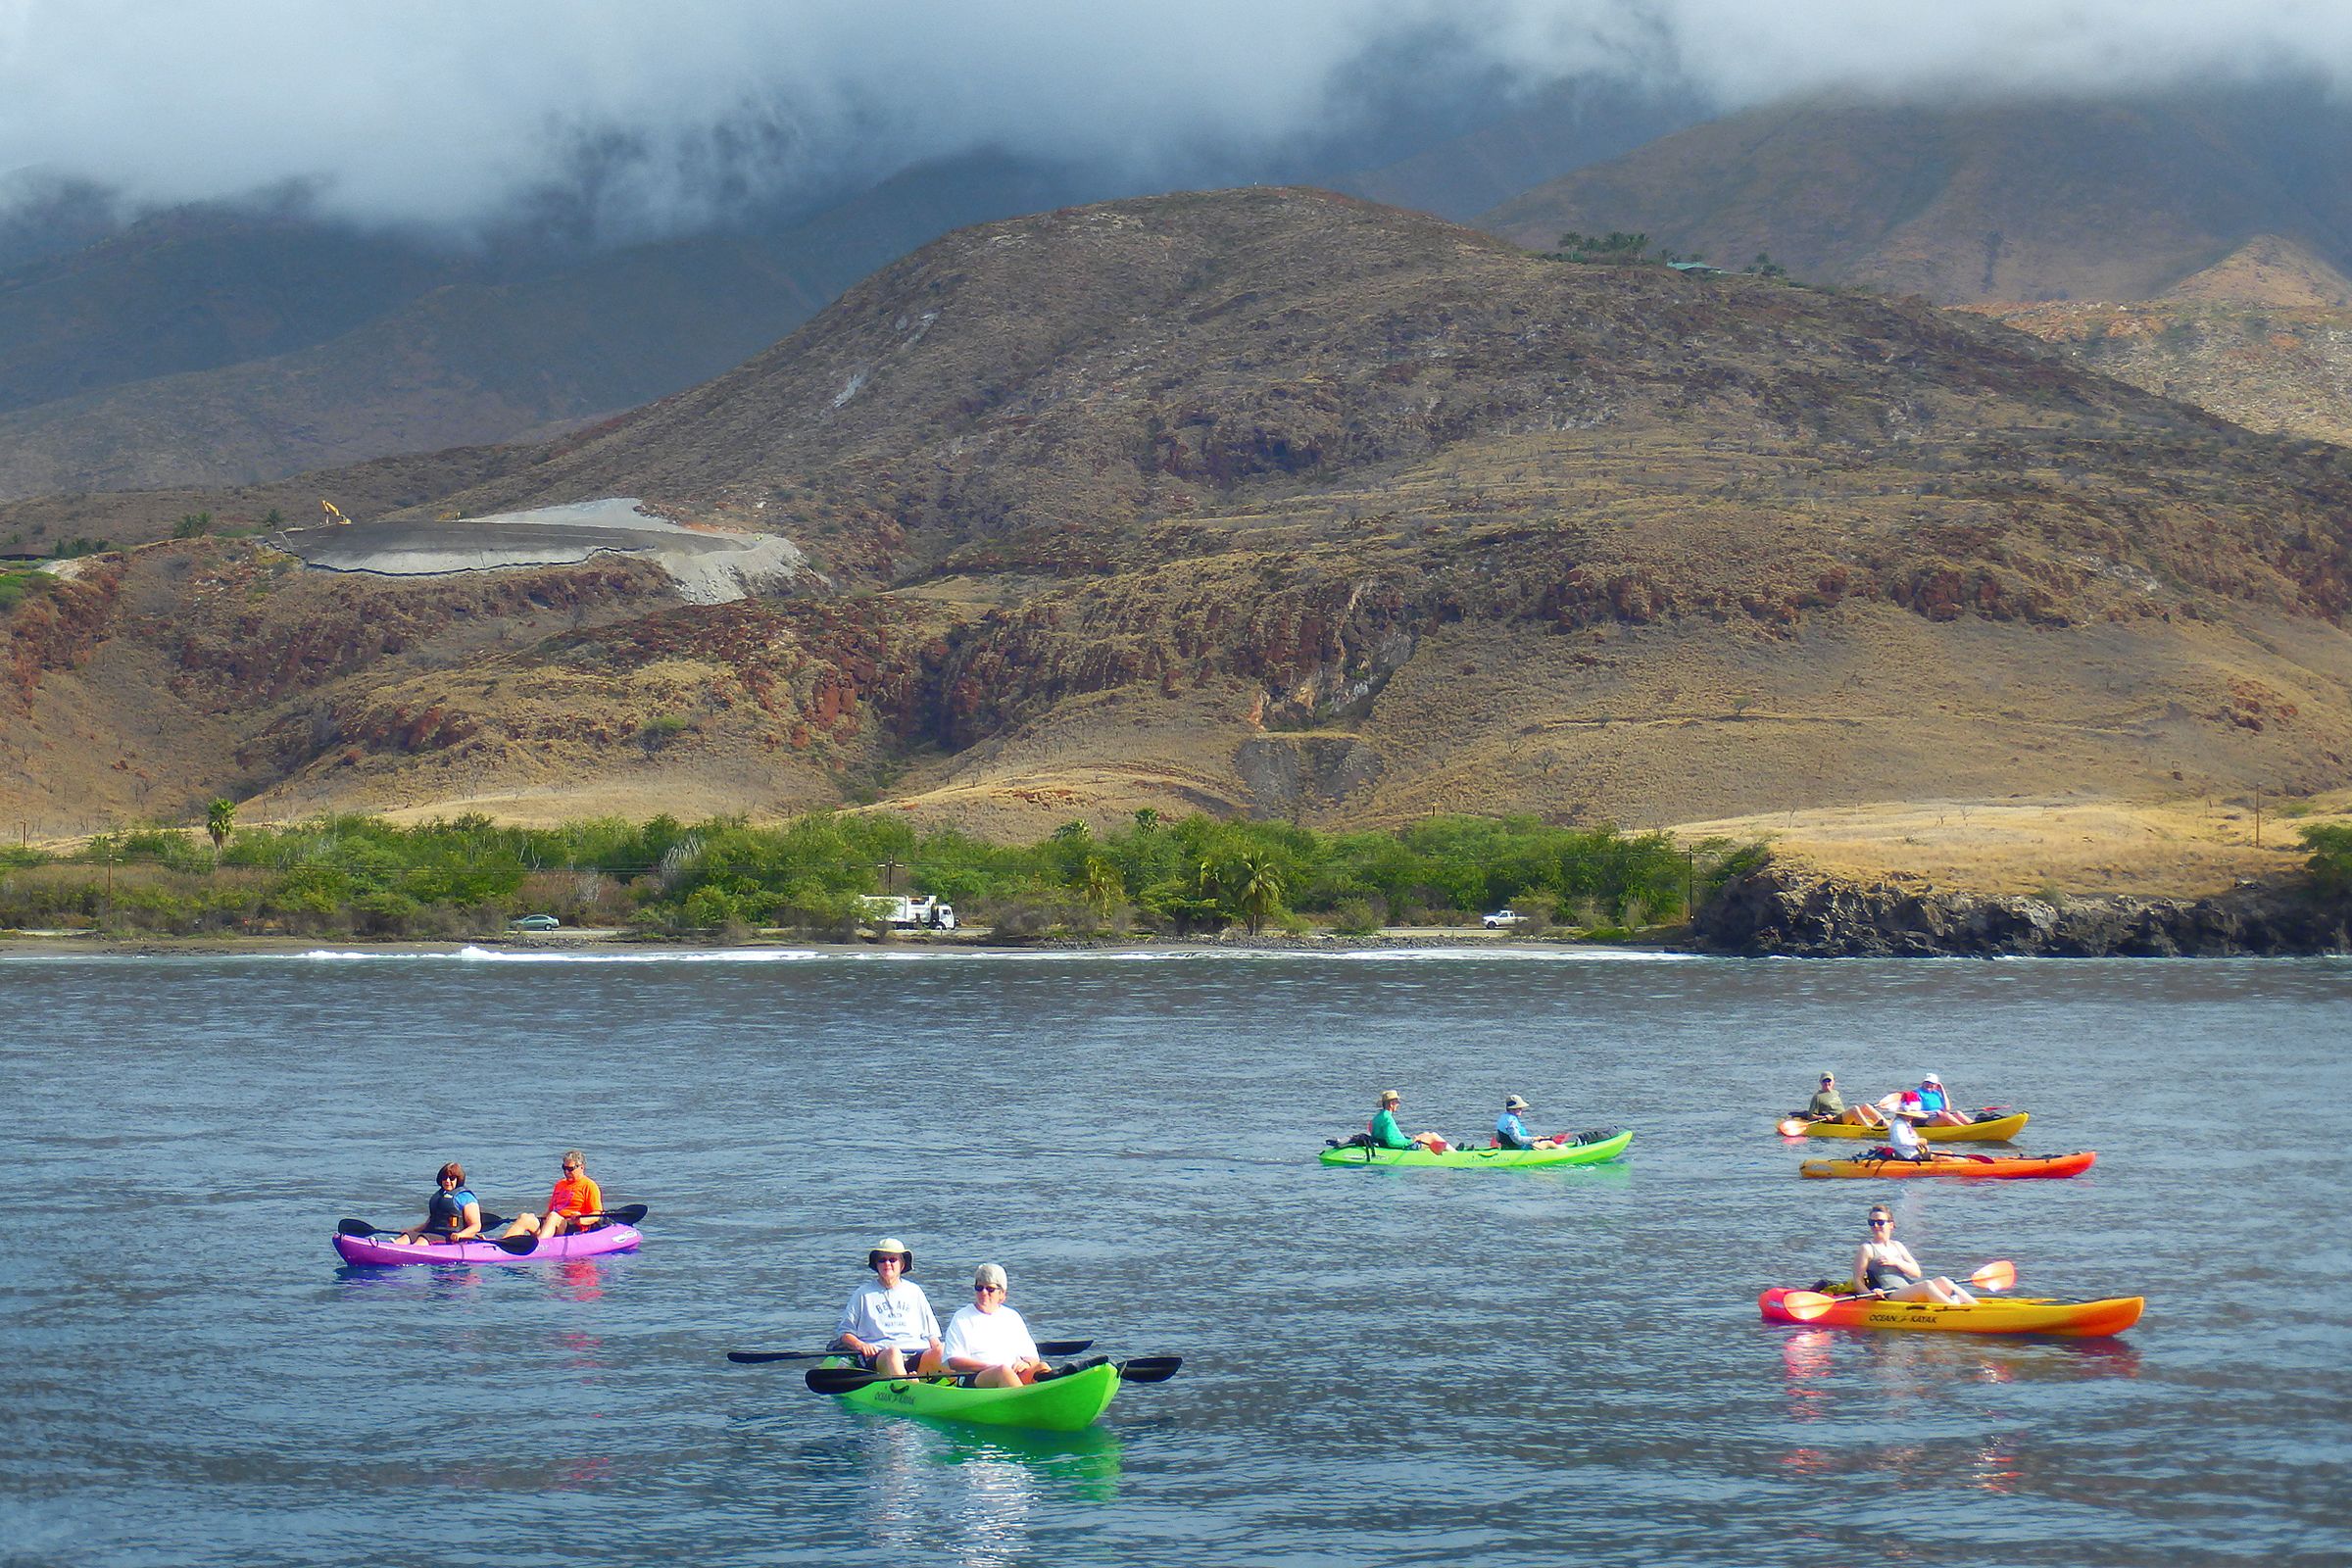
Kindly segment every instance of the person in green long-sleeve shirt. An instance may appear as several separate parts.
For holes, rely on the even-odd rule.
[[[1887,1125],[1885,1116],[1866,1103],[1846,1106],[1837,1089],[1834,1075],[1826,1072],[1821,1077],[1819,1090],[1809,1102],[1802,1119],[1812,1121],[1836,1121],[1882,1128]]]
[[[1402,1150],[1423,1147],[1434,1152],[1445,1152],[1448,1147],[1445,1139],[1434,1133],[1425,1132],[1408,1136],[1402,1132],[1394,1112],[1402,1101],[1399,1092],[1390,1088],[1380,1094],[1378,1108],[1368,1130],[1376,1148]]]

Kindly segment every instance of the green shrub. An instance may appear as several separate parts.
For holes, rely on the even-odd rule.
[[[2331,900],[2352,899],[2352,824],[2324,824],[2304,827],[2298,830],[2305,848],[2311,852],[2306,864],[2319,894]]]

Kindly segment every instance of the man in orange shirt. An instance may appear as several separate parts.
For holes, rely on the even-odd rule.
[[[505,1236],[535,1236],[544,1240],[564,1235],[566,1231],[585,1231],[601,1225],[604,1205],[599,1185],[585,1173],[583,1152],[569,1149],[562,1155],[562,1175],[553,1188],[544,1215],[520,1214],[506,1231]]]

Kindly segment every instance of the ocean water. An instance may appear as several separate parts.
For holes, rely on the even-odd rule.
[[[0,1080],[13,1183],[0,1260],[0,1558],[17,1564],[604,1563],[1284,1564],[1513,1560],[2338,1565],[2352,1559],[2351,964],[2342,961],[1791,962],[1580,955],[1117,956],[902,955],[319,956],[0,960]],[[1184,1355],[1173,1382],[1129,1388],[1087,1434],[1027,1438],[852,1412],[804,1389],[794,1365],[735,1366],[728,1348],[818,1348],[882,1234],[905,1236],[943,1318],[992,1259],[1040,1337],[1095,1337],[1105,1353]],[[2024,1294],[2147,1296],[2139,1327],[2097,1344],[1893,1336],[1763,1325],[1756,1292],[1841,1274],[1875,1198],[1932,1269],[2014,1259]],[[1830,1066],[1851,1096],[1941,1072],[1963,1102],[2030,1108],[2020,1150],[2099,1152],[2082,1179],[1967,1185],[1803,1181],[1770,1123]],[[583,1147],[610,1201],[650,1204],[641,1252],[568,1264],[347,1270],[328,1246],[339,1217],[414,1224],[441,1160],[462,1159],[490,1208],[537,1208],[566,1145]],[[1528,1095],[1543,1127],[1638,1129],[1622,1164],[1554,1172],[1325,1170],[1311,1156],[1396,1086],[1408,1126],[1481,1135],[1505,1092]]]

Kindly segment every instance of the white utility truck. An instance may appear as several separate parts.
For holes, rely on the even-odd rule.
[[[955,930],[957,926],[957,918],[953,906],[929,896],[919,899],[903,896],[869,896],[863,901],[867,918],[895,930]]]

